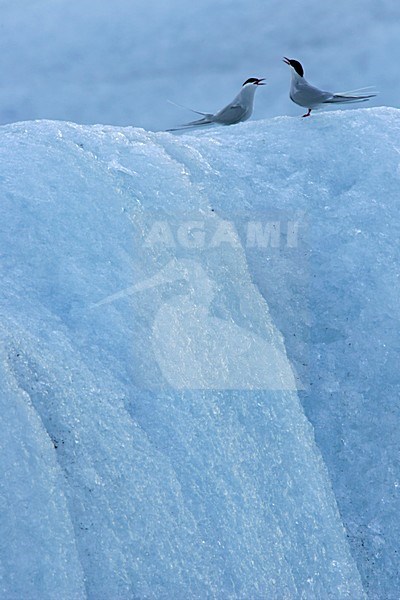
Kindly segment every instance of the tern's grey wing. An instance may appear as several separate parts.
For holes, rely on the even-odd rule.
[[[311,109],[316,107],[325,102],[329,100],[333,97],[333,93],[321,90],[311,85],[306,82],[302,82],[300,85],[292,86],[290,94],[292,101],[303,107]]]
[[[213,118],[213,122],[218,123],[225,125],[229,125],[241,122],[249,117],[248,110],[239,104],[231,104],[224,108],[219,111]]]

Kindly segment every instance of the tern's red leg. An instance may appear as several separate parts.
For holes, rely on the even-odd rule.
[[[311,114],[311,110],[313,109],[308,109],[308,112],[307,113],[303,115],[303,119],[305,117],[309,117]]]

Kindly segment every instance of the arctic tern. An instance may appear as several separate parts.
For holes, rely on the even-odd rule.
[[[304,77],[304,69],[300,62],[294,59],[289,59],[284,57],[283,61],[291,67],[291,76],[290,97],[293,102],[309,110],[303,117],[308,117],[313,109],[317,109],[324,105],[333,104],[338,104],[364,102],[376,96],[376,93],[362,94],[357,94],[363,90],[356,90],[352,92],[335,93],[321,90],[308,83]]]
[[[230,103],[215,114],[201,112],[190,109],[193,112],[202,116],[202,118],[185,124],[180,127],[172,129],[168,129],[169,132],[178,131],[194,127],[200,127],[215,124],[230,125],[245,121],[251,117],[253,111],[254,101],[254,96],[258,86],[265,85],[265,79],[249,78],[244,83],[240,91],[234,99]]]

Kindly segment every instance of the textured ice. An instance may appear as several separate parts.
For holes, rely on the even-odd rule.
[[[33,598],[181,598],[362,599],[365,591],[371,598],[396,599],[399,493],[397,416],[398,412],[398,257],[399,112],[390,108],[322,114],[308,120],[283,118],[178,136],[139,130],[49,122],[21,123],[0,128],[1,218],[0,222],[2,427],[0,593],[6,599]],[[278,239],[271,233],[267,247],[252,245],[248,225],[260,222],[282,227]]]

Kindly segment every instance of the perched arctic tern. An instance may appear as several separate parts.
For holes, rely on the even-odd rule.
[[[265,79],[249,78],[244,83],[240,91],[234,99],[230,103],[215,114],[201,112],[190,109],[193,112],[202,116],[202,118],[188,123],[176,128],[166,130],[170,132],[182,130],[189,128],[209,125],[213,124],[230,125],[245,121],[251,117],[253,111],[254,101],[254,96],[258,86],[265,85]]]
[[[307,82],[304,77],[304,70],[300,62],[296,60],[284,57],[283,61],[291,67],[291,76],[290,97],[293,102],[309,110],[303,117],[307,117],[311,115],[311,110],[315,109],[327,104],[338,104],[364,102],[376,96],[376,93],[362,94],[357,94],[363,90],[355,90],[351,92],[335,93],[318,89]]]

